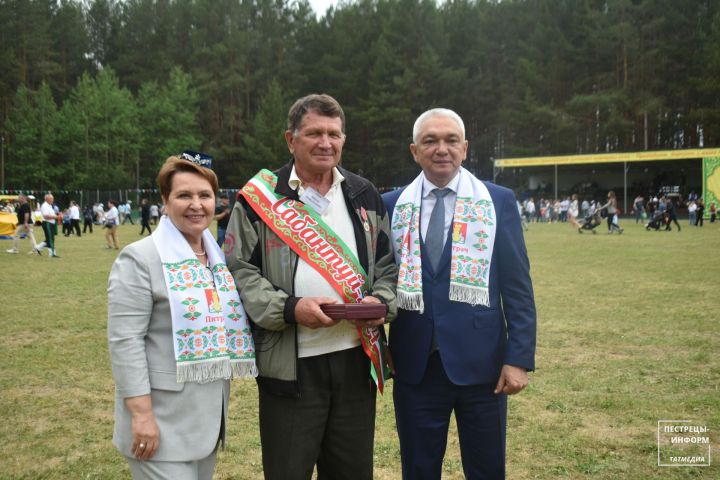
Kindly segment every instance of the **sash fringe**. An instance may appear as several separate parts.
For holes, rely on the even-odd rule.
[[[451,284],[450,286],[449,299],[452,301],[456,301],[470,304],[474,306],[479,305],[489,307],[489,290],[486,288],[473,288],[461,285]]]

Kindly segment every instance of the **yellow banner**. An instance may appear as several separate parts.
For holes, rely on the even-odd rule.
[[[532,167],[562,165],[570,165],[650,161],[673,160],[714,157],[720,156],[720,148],[714,149],[692,149],[619,153],[538,157],[528,157],[508,159],[496,159],[494,165],[499,168],[516,167]]]
[[[705,206],[705,217],[710,218],[709,208],[712,203],[719,204],[720,202],[720,156],[716,157],[703,158],[703,194]]]

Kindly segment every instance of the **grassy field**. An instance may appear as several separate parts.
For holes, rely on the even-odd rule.
[[[526,234],[538,309],[537,369],[527,390],[509,401],[508,448],[508,479],[643,479],[720,478],[720,308],[720,224],[669,232],[648,232],[627,220],[625,235],[580,235],[567,225],[533,224]],[[59,259],[24,255],[29,243],[23,240],[21,255],[4,254],[11,241],[0,240],[3,292],[0,326],[4,332],[0,373],[0,479],[110,479],[130,477],[124,460],[111,445],[113,392],[106,342],[106,281],[116,251],[105,249],[101,230],[81,238],[59,238]],[[254,479],[262,476],[257,417],[257,397],[254,381],[233,382],[228,448],[219,455],[217,479]],[[657,467],[657,421],[686,419],[709,427],[714,457],[712,467]],[[399,456],[391,394],[379,399],[375,455],[376,479],[400,479]],[[443,479],[463,478],[455,431],[449,439]],[[139,227],[122,226],[118,235],[123,246],[137,239]]]

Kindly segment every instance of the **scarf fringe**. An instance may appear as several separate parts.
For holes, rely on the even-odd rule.
[[[178,383],[190,382],[207,383],[220,379],[225,379],[247,377],[257,377],[258,373],[257,366],[253,360],[230,361],[226,358],[215,361],[181,365],[177,367],[177,379]]]
[[[422,293],[410,293],[399,290],[397,292],[397,303],[398,307],[406,310],[417,311],[423,314],[424,308],[424,304],[423,297]]]
[[[450,286],[449,299],[452,301],[456,301],[470,304],[474,306],[479,305],[489,307],[489,290],[486,288],[474,288],[462,285],[452,284]]]
[[[258,370],[256,364],[254,360],[244,360],[240,361],[231,361],[232,374],[233,378],[250,377],[256,378],[258,375]]]
[[[453,255],[458,246],[464,254],[454,256],[450,267],[452,272],[467,272],[468,278],[451,276],[449,296],[449,300],[475,305],[489,306],[489,294],[486,287],[479,288],[478,285],[489,285],[493,248],[496,236],[496,211],[486,185],[461,166],[459,174],[453,218],[454,232],[448,232],[452,242]],[[400,195],[396,202],[392,216],[391,231],[396,263],[398,267],[398,307],[413,311],[422,311],[422,300],[415,297],[415,292],[421,292],[423,287],[422,276],[418,274],[422,269],[420,230],[420,222],[424,173],[420,173]],[[479,241],[483,246],[473,243]]]
[[[205,361],[179,365],[177,367],[177,379],[178,383],[191,382],[196,382],[201,384],[211,382],[220,379],[230,379],[232,372],[231,373],[230,361],[226,358],[213,361]]]

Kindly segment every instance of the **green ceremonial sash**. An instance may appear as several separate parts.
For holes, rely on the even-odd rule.
[[[276,194],[277,176],[269,170],[263,169],[244,186],[240,193],[265,224],[299,256],[323,276],[328,283],[339,293],[345,303],[359,303],[366,294],[367,275],[352,251],[321,218],[315,211],[299,201]],[[390,371],[381,344],[382,338],[377,327],[367,328],[356,327],[362,346],[371,363],[371,375],[381,393]]]

